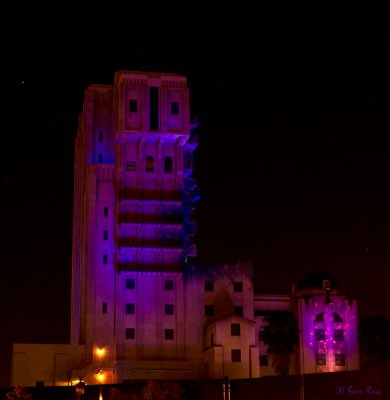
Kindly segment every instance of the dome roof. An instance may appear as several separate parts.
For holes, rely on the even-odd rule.
[[[341,291],[341,288],[330,274],[320,271],[312,271],[305,274],[301,279],[297,285],[297,292],[312,290],[323,290],[323,281],[327,279],[330,283],[330,290]]]

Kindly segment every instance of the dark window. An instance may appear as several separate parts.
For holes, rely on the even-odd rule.
[[[241,306],[235,306],[233,307],[234,311],[234,315],[241,316],[243,316],[243,307]]]
[[[268,366],[268,356],[266,355],[260,355],[259,358],[259,362],[260,366]]]
[[[164,290],[169,291],[170,291],[174,290],[174,281],[172,280],[165,280],[164,283]]]
[[[243,287],[242,282],[233,282],[233,291],[236,292],[241,292],[243,291]]]
[[[165,157],[164,162],[164,172],[167,173],[172,173],[173,168],[173,164],[172,159],[171,157]]]
[[[174,329],[165,329],[165,339],[168,340],[174,340]]]
[[[103,263],[105,266],[108,262],[108,258],[107,254],[103,254]]]
[[[179,113],[179,102],[177,101],[172,101],[171,104],[171,114],[174,115],[178,115]]]
[[[241,362],[241,350],[239,349],[232,349],[231,352],[231,358],[232,362]]]
[[[333,321],[336,322],[343,322],[343,319],[342,318],[338,313],[334,312],[333,315]]]
[[[136,170],[136,166],[135,161],[127,161],[126,164],[126,170],[129,171],[134,171]]]
[[[315,318],[315,322],[324,322],[324,312],[320,312],[322,313],[317,314]]]
[[[135,99],[130,99],[129,102],[129,112],[137,112],[138,110],[137,104],[137,100]]]
[[[335,329],[334,332],[334,340],[337,341],[344,341],[344,331],[341,329]]]
[[[343,354],[335,354],[335,365],[338,366],[345,366],[345,355]]]
[[[99,164],[103,163],[103,155],[101,154],[98,155]]]
[[[234,336],[240,336],[240,324],[238,323],[232,323],[231,326],[231,335]]]
[[[102,313],[106,314],[107,312],[107,303],[103,302],[102,305]]]
[[[148,172],[154,172],[154,160],[152,156],[147,156],[146,158],[145,171]]]
[[[133,303],[126,303],[125,308],[125,313],[128,314],[135,314],[135,304]]]
[[[104,207],[104,217],[107,217],[108,215],[108,207]]]
[[[36,381],[36,387],[43,387],[44,385],[44,381]]]
[[[326,354],[316,354],[316,364],[320,366],[322,366],[326,365]]]
[[[213,292],[214,290],[214,282],[212,281],[205,281],[204,290],[207,292]]]
[[[103,142],[103,132],[99,132],[99,142]]]
[[[159,126],[159,91],[158,87],[151,87],[150,90],[150,130],[158,130]]]
[[[108,240],[108,231],[106,230],[104,230],[103,236],[104,240]]]
[[[166,315],[174,315],[174,305],[172,304],[165,304],[164,309],[165,316]]]
[[[205,316],[213,316],[214,314],[214,305],[205,305]]]
[[[324,341],[325,339],[325,330],[323,329],[315,329],[315,340],[318,341]]]
[[[135,289],[135,279],[129,278],[127,278],[126,281],[126,289]]]
[[[135,337],[135,328],[126,328],[125,333],[126,340],[127,339],[134,339]]]

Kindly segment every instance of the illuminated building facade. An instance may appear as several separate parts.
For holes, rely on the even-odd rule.
[[[195,125],[190,122],[189,92],[185,76],[173,74],[120,71],[115,74],[113,85],[91,85],[86,90],[75,145],[73,241],[70,345],[36,345],[14,344],[11,384],[21,383],[32,386],[39,382],[49,385],[67,384],[80,376],[88,383],[120,383],[135,380],[159,379],[256,378],[273,373],[265,349],[258,336],[264,317],[275,312],[293,311],[300,321],[301,337],[300,353],[293,357],[291,373],[357,369],[357,311],[355,302],[348,302],[331,280],[316,277],[324,287],[301,285],[290,295],[266,295],[254,294],[251,262],[223,265],[204,266],[196,261],[194,210],[198,196],[198,188],[192,174],[194,152],[197,145]]]

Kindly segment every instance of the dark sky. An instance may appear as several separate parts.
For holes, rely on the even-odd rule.
[[[0,160],[1,276],[0,385],[8,385],[8,365],[12,342],[66,343],[69,339],[73,162],[73,144],[85,89],[92,83],[112,83],[115,71],[120,69],[175,72],[187,75],[191,99],[191,115],[199,119],[199,145],[196,155],[196,173],[202,196],[198,209],[198,246],[200,259],[209,263],[253,259],[256,289],[262,291],[287,293],[306,271],[321,270],[330,273],[351,295],[359,300],[361,317],[380,314],[390,317],[390,299],[388,295],[390,220],[389,206],[390,156],[387,141],[390,125],[390,77],[389,38],[385,36],[344,33],[328,35],[303,35],[278,33],[252,35],[248,38],[212,36],[203,39],[182,35],[144,39],[117,37],[96,38],[91,34],[80,37],[25,36],[23,40],[7,43],[2,51],[6,56],[1,66],[1,94],[2,152]]]

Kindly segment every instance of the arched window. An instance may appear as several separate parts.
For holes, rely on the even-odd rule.
[[[164,172],[167,173],[172,173],[173,164],[172,159],[171,157],[167,156],[164,160]]]
[[[147,156],[146,158],[145,171],[148,172],[154,172],[154,158],[151,156]]]
[[[315,322],[324,322],[324,312],[320,312],[322,313],[317,314],[315,318]]]

